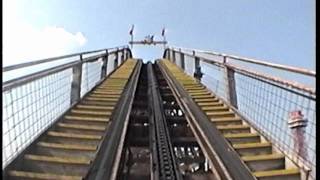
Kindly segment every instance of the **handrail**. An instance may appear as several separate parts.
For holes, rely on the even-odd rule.
[[[239,56],[220,53],[212,51],[207,51],[194,49],[184,48],[172,46],[168,48],[170,48],[177,51],[177,49],[180,50],[193,51],[213,55],[230,58],[234,60],[236,60],[249,63],[265,66],[283,70],[291,72],[293,72],[306,75],[309,76],[315,77],[316,76],[316,72],[311,70],[285,65],[278,64],[256,59],[243,57]]]
[[[285,80],[281,78],[279,78],[271,77],[271,76],[260,73],[255,72],[251,70],[245,70],[237,65],[231,65],[230,63],[224,62],[220,62],[213,59],[208,58],[200,56],[195,54],[195,51],[193,51],[192,55],[191,53],[185,52],[178,51],[175,49],[170,49],[178,53],[182,53],[185,55],[190,56],[188,57],[198,58],[207,63],[213,64],[220,67],[227,67],[236,71],[241,72],[247,74],[253,75],[261,78],[270,80],[280,84],[294,88],[298,90],[304,91],[313,95],[315,95],[316,91],[315,88],[308,87],[305,85],[295,82]],[[287,69],[284,69],[288,71],[294,72],[295,71],[290,71],[295,68],[293,67],[291,67],[291,70]],[[305,73],[302,73],[302,71],[297,72],[298,73],[306,75]],[[225,57],[232,57],[230,56],[222,56]],[[304,69],[304,72],[309,71]],[[279,67],[278,65],[278,69],[280,69]],[[169,48],[168,49],[165,50],[169,50]],[[314,72],[313,72],[314,74],[316,73]],[[207,51],[202,51],[205,52]]]
[[[118,47],[114,48],[103,49],[105,50],[116,49],[111,52],[101,54],[85,58],[82,58],[83,55],[95,52],[99,52],[103,50],[100,50],[90,51],[73,54],[62,56],[50,58],[45,59],[32,62],[29,62],[16,65],[8,66],[3,68],[3,72],[9,71],[34,65],[50,62],[57,60],[60,58],[65,58],[80,55],[80,59],[73,61],[69,63],[62,64],[57,66],[40,71],[20,77],[4,82],[3,83],[2,87],[2,91],[5,91],[15,87],[20,86],[29,82],[54,73],[60,72],[66,69],[71,68],[80,63],[81,64],[89,62],[97,61],[100,58],[108,55],[109,54],[116,53],[119,51],[124,50],[128,50],[128,48],[122,45],[122,49]]]
[[[25,68],[26,67],[40,64],[45,63],[52,62],[58,60],[59,60],[76,56],[88,54],[104,51],[109,51],[107,50],[115,49],[115,50],[110,53],[117,51],[116,49],[128,49],[128,46],[120,46],[118,47],[110,48],[106,48],[97,50],[81,52],[77,53],[60,56],[52,57],[44,59],[32,61],[24,63],[13,65],[7,66],[2,68],[2,72],[5,72],[21,68]]]

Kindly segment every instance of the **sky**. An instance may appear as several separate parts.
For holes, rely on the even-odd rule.
[[[169,45],[208,50],[265,60],[273,62],[315,70],[315,0],[231,0],[227,1],[221,0],[204,0],[200,1],[188,0],[157,0],[119,0],[115,1],[105,0],[68,0],[3,0],[3,50],[4,66],[12,64],[70,53],[123,45],[127,44],[130,38],[128,33],[132,23],[135,25],[134,34],[134,39],[139,40],[150,34],[154,34],[157,40],[161,39],[161,29],[166,26],[166,34]],[[152,46],[144,47],[135,45],[133,52],[135,57],[142,58],[146,61],[160,58],[163,53],[163,46],[156,47]]]

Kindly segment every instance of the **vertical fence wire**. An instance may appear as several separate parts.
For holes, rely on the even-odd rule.
[[[115,60],[115,54],[109,54],[108,56],[107,71],[107,75],[111,73],[114,69],[114,65],[115,61],[114,58]]]
[[[226,100],[227,100],[226,82],[225,80],[224,73],[225,69],[214,65],[212,65],[202,61],[200,61],[201,70],[203,74],[203,76],[201,80],[204,85],[205,85],[214,92],[220,97]]]
[[[274,145],[300,167],[311,169],[310,177],[311,179],[315,178],[316,141],[315,130],[316,125],[315,96],[304,92],[295,90],[273,82],[261,81],[258,76],[257,78],[250,77],[240,74],[236,74],[236,89],[238,101],[238,110],[248,118],[249,122],[259,129]],[[306,155],[302,157],[299,153],[299,149],[294,145],[298,141],[293,129],[290,128],[288,124],[289,116],[290,112],[297,111],[297,110],[301,111],[304,116],[304,118],[308,120],[307,126],[303,131],[305,132],[304,137],[304,151],[306,151]]]
[[[185,71],[188,75],[193,76],[195,67],[194,63],[194,59],[193,58],[189,56],[185,56]]]
[[[261,77],[236,72],[235,73],[235,82],[238,107],[239,112],[245,117],[251,125],[268,139],[275,146],[277,150],[282,152],[298,166],[305,170],[310,170],[309,179],[315,179],[316,159],[316,139],[315,132],[316,124],[315,95],[307,93]],[[225,68],[220,66],[207,63],[203,61],[199,61],[203,75],[201,82],[221,98],[227,101],[227,83],[225,73]],[[290,128],[288,123],[289,115],[292,111],[300,111],[308,122],[306,127],[301,130],[304,132],[304,143],[303,147],[296,146],[298,140],[295,130]],[[185,61],[186,67],[185,72],[193,77],[194,70],[194,57],[185,55]],[[181,66],[176,57],[176,63],[180,68]],[[213,58],[218,61],[222,62],[222,58],[219,59]],[[303,155],[301,153],[301,147],[303,152],[307,152]],[[172,52],[169,57],[172,61]],[[179,57],[179,52],[174,53]]]
[[[2,165],[3,168],[38,136],[38,135],[52,124],[54,120],[67,110],[70,105],[70,95],[72,76],[72,69],[68,69],[57,73],[56,73],[26,84],[9,90],[2,93],[3,97],[2,109],[3,111],[3,119],[2,138],[3,142],[2,147],[2,156],[3,154]]]
[[[92,62],[88,62],[83,64],[82,67],[82,73],[81,90],[81,97],[88,92],[100,81],[101,77],[102,60],[100,57],[99,60]]]

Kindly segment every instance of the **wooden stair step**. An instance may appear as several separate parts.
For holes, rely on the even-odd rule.
[[[24,157],[24,159],[28,160],[37,161],[48,162],[53,163],[70,164],[88,165],[90,165],[91,161],[91,160],[87,158],[73,157],[64,157],[50,156],[38,155],[26,154]]]
[[[79,109],[81,110],[76,109],[72,109],[71,112],[71,113],[78,114],[94,115],[109,116],[113,113],[109,111],[99,111],[89,110],[85,110]]]
[[[240,138],[255,137],[259,137],[259,134],[257,133],[227,133],[229,134],[224,134],[224,137],[227,138]]]
[[[205,102],[209,103],[214,102],[214,103],[218,103],[220,100],[216,98],[213,97],[204,99],[194,98],[193,96],[194,101],[197,103],[207,103]]]
[[[198,102],[197,104],[201,107],[206,106],[210,106],[215,107],[219,106],[223,106],[225,105],[221,102]]]
[[[281,179],[282,176],[295,175],[299,175],[300,173],[299,169],[285,169],[281,170],[275,170],[263,171],[259,171],[252,173],[258,178],[269,177],[280,176]]]
[[[203,106],[200,108],[204,111],[229,111],[229,108],[225,106],[212,106],[214,107],[210,106]]]
[[[81,108],[86,109],[101,110],[112,110],[115,108],[112,106],[103,106],[89,105],[82,105],[80,104],[76,106],[77,108],[81,109],[83,109]]]
[[[235,113],[230,111],[223,111],[221,112],[206,112],[206,115],[209,116],[235,116]]]
[[[70,133],[58,132],[54,131],[50,131],[46,134],[53,137],[69,138],[80,139],[84,139],[101,140],[102,138],[102,136],[94,135],[88,135],[80,134]]]
[[[265,154],[263,155],[255,155],[243,156],[240,158],[244,161],[251,171],[255,172],[260,171],[278,170],[282,170],[285,169],[285,156],[281,154]]]
[[[109,106],[115,106],[117,102],[109,102],[111,101],[107,102],[95,101],[82,100],[81,103],[81,104],[90,105],[94,105]]]
[[[110,91],[112,90],[108,91],[99,90],[95,90],[91,92],[93,93],[91,94],[104,95],[121,95],[122,93],[122,91]]]
[[[211,92],[210,92],[206,90],[200,90],[196,91],[192,90],[189,90],[188,92],[191,96],[202,95],[211,95]]]
[[[64,149],[69,150],[73,150],[90,151],[95,151],[97,150],[97,146],[89,145],[82,145],[68,144],[54,143],[42,142],[38,142],[37,145],[41,147],[51,148]]]
[[[72,120],[85,121],[89,121],[104,122],[109,122],[109,118],[92,117],[84,116],[68,115],[67,115],[64,118],[68,120]]]
[[[208,99],[206,98],[210,99],[208,98],[212,99],[216,99],[216,97],[210,94],[195,94],[189,93],[193,99]]]
[[[265,142],[263,143],[252,143],[240,144],[242,143],[237,144],[233,144],[233,147],[236,149],[249,149],[253,148],[266,147],[271,147],[271,143]]]
[[[240,129],[247,129],[251,127],[247,125],[226,125],[224,126],[217,126],[217,129],[221,130],[225,130]]]
[[[58,126],[64,128],[76,129],[85,130],[103,131],[107,130],[106,129],[106,128],[101,126],[87,125],[70,124],[68,124],[70,123],[58,123]]]
[[[213,122],[223,122],[238,121],[242,121],[241,118],[237,117],[225,117],[221,118],[212,118],[210,119],[212,123]]]
[[[120,99],[118,98],[101,98],[89,97],[84,98],[87,100],[101,101],[110,102],[116,102]]]
[[[48,173],[31,172],[25,171],[20,171],[12,170],[8,172],[9,177],[10,176],[22,178],[37,179],[54,180],[60,179],[67,180],[81,180],[84,178],[80,176],[73,176],[63,175]]]
[[[98,94],[92,93],[88,96],[92,97],[101,98],[119,98],[120,96],[121,95],[110,94],[112,95],[108,94]]]
[[[265,154],[267,155],[262,155],[246,156],[242,156],[241,159],[246,162],[251,161],[261,161],[265,160],[278,159],[282,159],[286,157],[282,154]]]

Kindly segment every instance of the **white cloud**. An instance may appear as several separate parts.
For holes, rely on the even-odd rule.
[[[86,37],[80,32],[72,33],[62,27],[50,26],[38,28],[27,22],[17,15],[17,7],[15,3],[10,4],[6,0],[7,4],[5,4],[3,22],[3,65],[5,66],[19,63],[31,60],[33,60],[66,54],[67,54],[78,49],[86,43],[87,41]]]

